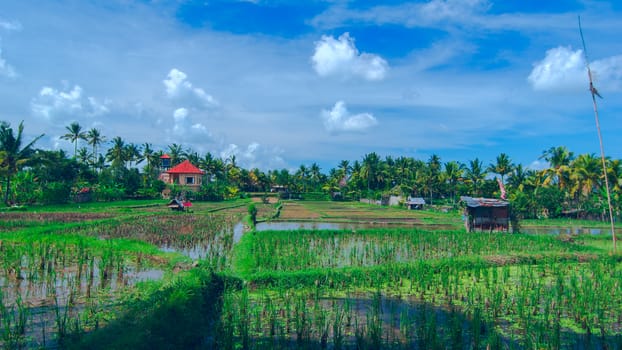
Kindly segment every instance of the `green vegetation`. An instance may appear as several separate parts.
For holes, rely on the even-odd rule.
[[[0,234],[0,281],[1,345],[6,348],[41,347],[86,348],[208,348],[231,349],[318,348],[349,349],[457,347],[461,348],[517,348],[616,347],[622,345],[622,293],[618,288],[622,275],[622,256],[612,253],[609,235],[562,236],[489,233],[467,233],[456,230],[426,230],[459,215],[433,211],[412,211],[346,202],[251,202],[247,199],[214,203],[195,202],[192,213],[168,211],[164,202],[92,203],[92,213],[82,211],[73,204],[44,208],[38,212],[10,212],[11,229]],[[258,222],[287,216],[288,220],[315,215],[315,221],[336,220],[354,225],[372,221],[399,222],[401,226],[329,230],[250,231],[242,235],[240,221],[255,213]]]
[[[555,218],[576,218],[606,221],[607,213],[604,192],[605,174],[611,185],[613,212],[618,221],[622,214],[622,160],[607,159],[607,172],[603,174],[598,158],[591,154],[576,155],[563,146],[553,147],[542,152],[541,158],[550,166],[542,170],[531,170],[513,162],[508,154],[502,153],[487,165],[478,158],[462,163],[451,160],[443,163],[438,155],[433,155],[426,161],[405,157],[381,157],[374,152],[364,155],[362,160],[344,160],[324,174],[318,164],[301,165],[296,171],[245,169],[237,164],[235,156],[225,159],[217,158],[209,152],[203,155],[175,143],[162,150],[154,150],[150,143],[140,145],[129,143],[119,137],[112,137],[108,150],[100,149],[106,139],[96,128],[86,131],[75,121],[66,127],[68,133],[62,138],[72,143],[74,154],[71,158],[63,151],[38,150],[34,147],[40,136],[23,146],[22,134],[24,127],[21,123],[15,132],[7,122],[0,122],[0,173],[3,182],[0,190],[7,206],[30,206],[38,204],[60,204],[74,202],[81,206],[90,201],[120,201],[126,199],[160,199],[162,191],[167,187],[171,196],[181,195],[196,200],[219,201],[246,197],[248,193],[267,193],[274,189],[282,199],[301,199],[305,201],[357,201],[361,199],[379,200],[390,195],[424,197],[427,203],[448,210],[457,209],[460,195],[500,198],[502,192],[496,180],[504,185],[514,213],[520,219]],[[164,153],[169,154],[172,167],[187,159],[204,171],[201,187],[195,193],[177,184],[166,184],[158,179],[163,169],[159,159]],[[80,147],[80,141],[86,141],[90,148]]]
[[[23,124],[15,131],[4,121],[0,125],[0,188],[7,207],[0,210],[0,346],[4,348],[208,348],[231,349],[317,348],[345,349],[412,348],[617,348],[622,346],[622,255],[613,251],[610,235],[540,235],[463,232],[458,201],[460,195],[498,197],[501,193],[493,174],[505,185],[515,214],[523,219],[521,227],[604,227],[603,176],[593,155],[575,155],[563,147],[554,147],[542,153],[550,168],[540,171],[526,170],[503,153],[487,166],[476,158],[463,165],[454,161],[443,163],[435,154],[426,162],[405,157],[381,159],[376,153],[366,154],[361,162],[343,161],[325,176],[317,164],[301,166],[295,172],[246,170],[237,165],[235,157],[223,160],[208,154],[201,156],[174,143],[167,148],[173,166],[187,158],[206,172],[198,193],[173,184],[167,189],[193,199],[192,211],[171,212],[160,195],[166,185],[159,180],[161,151],[154,151],[150,144],[136,145],[114,136],[110,148],[99,153],[105,137],[95,128],[85,132],[76,122],[67,127],[65,138],[75,149],[71,159],[64,152],[33,149],[38,137],[23,145]],[[358,198],[383,199],[389,195],[422,196],[431,205],[428,210],[416,211],[359,203]],[[352,224],[350,229],[256,231],[265,221],[299,222]],[[607,160],[616,216],[620,218],[620,160]],[[91,150],[79,145],[86,140]]]

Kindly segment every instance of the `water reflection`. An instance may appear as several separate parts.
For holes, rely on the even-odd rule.
[[[420,224],[391,222],[382,223],[372,222],[363,223],[321,222],[295,222],[274,221],[270,222],[261,222],[256,225],[256,231],[275,231],[298,230],[351,230],[377,228],[409,228],[425,230],[450,230],[455,228],[453,226],[440,224],[440,225]]]
[[[574,226],[572,227],[562,227],[540,226],[531,226],[529,227],[522,227],[520,231],[527,234],[535,234],[570,235],[575,235],[588,234],[593,235],[608,234],[612,233],[610,228],[595,228]],[[616,228],[614,233],[618,234],[622,233],[622,229]]]

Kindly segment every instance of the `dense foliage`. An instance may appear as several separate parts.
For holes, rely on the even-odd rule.
[[[173,166],[187,159],[205,172],[200,191],[191,195],[196,199],[216,201],[238,197],[249,192],[285,191],[282,195],[286,198],[311,199],[357,200],[361,198],[378,199],[392,195],[424,197],[428,203],[455,206],[461,195],[492,197],[501,197],[501,191],[498,182],[504,184],[515,213],[521,218],[552,217],[573,217],[599,219],[606,217],[606,201],[604,181],[600,159],[593,154],[576,155],[563,146],[549,148],[539,157],[548,163],[548,168],[540,170],[529,169],[520,164],[514,164],[508,154],[502,153],[487,166],[478,157],[464,164],[456,161],[443,162],[437,155],[433,155],[426,161],[405,157],[381,157],[373,152],[356,161],[342,160],[336,167],[323,174],[318,164],[302,165],[293,172],[286,169],[275,170],[245,169],[237,165],[235,156],[223,159],[208,153],[202,155],[179,144],[170,144],[167,149],[155,151],[150,143],[140,145],[125,142],[121,137],[114,137],[109,143],[97,128],[86,132],[76,123],[69,125],[63,138],[73,143],[75,153],[72,158],[63,151],[36,150],[31,147],[38,138],[20,149],[23,124],[19,125],[17,136],[8,123],[3,122],[0,143],[0,172],[3,181],[2,194],[7,204],[60,203],[79,199],[79,193],[88,190],[94,200],[107,201],[125,198],[158,198],[166,185],[157,178],[160,173],[160,156],[167,153]],[[619,218],[622,208],[622,160],[607,159],[606,163],[615,215]],[[169,184],[173,196],[185,192],[185,188]],[[92,147],[79,147],[81,139]],[[100,149],[107,144],[107,150]]]

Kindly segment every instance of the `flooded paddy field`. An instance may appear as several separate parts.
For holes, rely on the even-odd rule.
[[[456,213],[410,211],[350,203],[292,201],[280,203],[255,202],[259,221],[254,228],[246,216],[251,200],[219,203],[193,203],[192,212],[173,213],[163,205],[131,204],[91,216],[82,212],[49,213],[48,219],[24,213],[18,218],[27,224],[0,233],[1,344],[5,348],[88,348],[97,349],[146,347],[244,349],[305,348],[309,349],[440,348],[614,348],[622,344],[622,293],[622,256],[612,252],[606,235],[595,232],[549,234],[464,233]]]

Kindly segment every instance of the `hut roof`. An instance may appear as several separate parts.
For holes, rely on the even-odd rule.
[[[187,160],[186,160],[181,163],[173,167],[167,171],[167,173],[172,174],[204,174],[204,172],[192,164]]]
[[[407,204],[420,205],[425,205],[426,203],[424,198],[418,197],[408,197]]]
[[[465,196],[461,196],[460,199],[465,202],[468,207],[504,207],[509,205],[509,202],[500,199],[486,198],[476,198]]]
[[[171,157],[167,154],[162,154],[164,155],[160,156],[160,159],[171,159]]]

